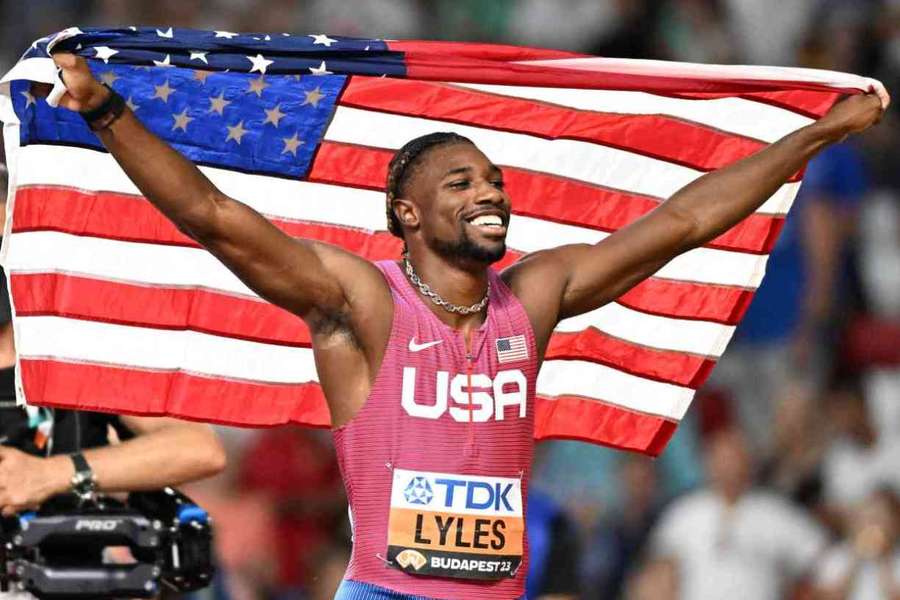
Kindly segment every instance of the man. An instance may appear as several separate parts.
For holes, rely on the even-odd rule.
[[[826,548],[827,538],[823,529],[808,515],[775,493],[753,487],[753,467],[747,442],[737,430],[723,430],[713,435],[707,449],[707,473],[710,486],[678,499],[663,513],[652,535],[653,552],[657,560],[674,563],[679,597],[692,600],[739,598],[750,600],[774,600],[791,596],[791,586],[810,573],[818,557]]]
[[[394,156],[388,180],[388,214],[391,231],[405,240],[408,251],[403,261],[373,264],[330,245],[288,237],[252,209],[222,194],[188,161],[147,131],[117,96],[94,80],[84,60],[64,53],[54,56],[68,90],[59,105],[80,112],[141,192],[186,233],[203,245],[261,296],[301,317],[309,325],[319,377],[327,400],[354,525],[354,551],[338,598],[518,598],[523,592],[526,566],[523,510],[533,445],[533,400],[538,367],[554,325],[563,318],[593,310],[619,296],[680,253],[709,241],[749,214],[820,149],[877,121],[885,106],[872,94],[848,99],[819,122],[793,134],[755,156],[692,183],[652,213],[594,246],[573,245],[533,254],[497,276],[488,266],[503,256],[510,208],[501,173],[470,141],[455,134],[432,134],[410,142]]]

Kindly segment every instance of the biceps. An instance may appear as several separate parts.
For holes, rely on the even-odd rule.
[[[609,240],[605,240],[597,245],[583,248],[569,261],[569,273],[561,304],[561,319],[591,311],[613,301],[664,266],[669,259],[651,255],[642,256],[633,250],[603,245]]]
[[[292,238],[251,208],[239,202],[229,199],[218,208],[212,233],[201,243],[245,284],[262,297],[281,307],[301,316],[316,308],[338,310],[344,301],[341,289],[334,277],[329,276],[315,242]]]
[[[686,249],[685,242],[691,231],[690,222],[679,217],[675,211],[658,209],[592,246],[583,245],[573,246],[566,260],[568,275],[562,309],[565,316],[572,316],[593,310],[617,298],[664,266],[667,262]]]

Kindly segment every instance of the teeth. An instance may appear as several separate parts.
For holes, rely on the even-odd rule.
[[[499,216],[495,215],[484,215],[477,217],[471,221],[475,225],[502,226],[502,220]]]

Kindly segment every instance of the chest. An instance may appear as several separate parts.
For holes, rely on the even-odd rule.
[[[533,397],[537,363],[530,331],[505,319],[505,323],[495,318],[490,319],[479,329],[466,333],[457,332],[416,311],[407,311],[393,334],[382,370],[386,376],[378,383],[386,387],[400,390],[400,411],[407,416],[423,419],[481,423],[526,419],[530,411],[530,404]]]

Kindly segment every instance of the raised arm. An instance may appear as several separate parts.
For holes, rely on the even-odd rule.
[[[223,194],[188,160],[146,129],[127,107],[122,116],[96,133],[103,144],[142,193],[183,232],[205,247],[260,296],[304,318],[314,328],[319,323],[330,323],[349,314],[354,296],[367,297],[370,303],[380,292],[384,301],[381,305],[389,304],[389,293],[381,277],[371,264],[335,247],[310,241],[291,238],[250,207]],[[94,79],[84,59],[70,54],[56,54],[53,59],[62,69],[67,91],[60,102],[60,106],[83,112],[98,108],[109,96],[109,91]]]
[[[793,133],[755,154],[720,170],[704,175],[680,190],[650,213],[595,245],[571,245],[537,253],[510,268],[505,276],[523,300],[538,330],[542,332],[560,319],[590,311],[610,302],[659,269],[677,255],[707,243],[752,213],[811,158],[819,151],[853,133],[863,131],[879,120],[887,103],[874,94],[852,96],[834,106],[822,119]]]

